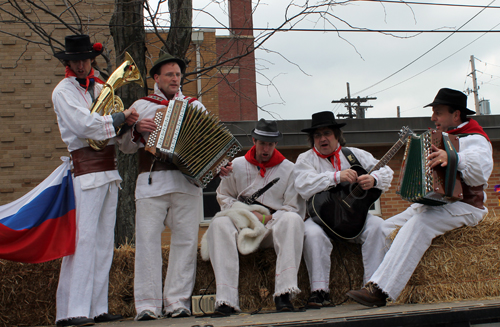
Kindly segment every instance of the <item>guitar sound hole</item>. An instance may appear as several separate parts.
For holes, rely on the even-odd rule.
[[[359,185],[356,183],[349,185],[349,192],[351,196],[355,199],[363,199],[366,197],[367,193],[368,192],[364,190],[360,187],[362,186],[356,187]]]

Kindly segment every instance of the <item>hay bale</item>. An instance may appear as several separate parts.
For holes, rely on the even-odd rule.
[[[477,299],[500,296],[500,218],[493,209],[481,223],[474,227],[465,226],[451,231],[434,239],[430,247],[424,255],[405,288],[398,299],[397,303],[427,303]]]
[[[252,254],[239,256],[240,263],[239,288],[240,308],[244,311],[253,311],[261,308],[265,310],[275,310],[275,305],[273,299],[275,281],[276,255],[274,249],[270,248]],[[363,269],[360,246],[356,244],[346,243],[335,244],[332,253],[332,267],[330,277],[330,286],[333,303],[340,303],[346,299],[345,293],[350,290],[349,277],[353,288],[362,284]],[[210,262],[205,262],[198,259],[197,277],[193,295],[203,294],[203,290],[207,289],[206,294],[215,294],[215,285],[213,269]],[[298,286],[302,292],[292,301],[296,307],[304,306],[310,294],[310,285],[307,270],[303,259],[298,272]],[[337,252],[335,246],[339,247]]]
[[[500,296],[500,218],[492,210],[478,226],[459,228],[435,239],[417,267],[408,284],[398,299],[398,303],[425,303],[496,297]],[[52,325],[55,319],[55,298],[61,261],[60,259],[40,264],[26,264],[0,260],[0,326]],[[251,311],[261,308],[274,310],[273,298],[276,254],[272,248],[245,256],[240,256],[240,305],[243,311]],[[110,273],[109,300],[109,311],[131,317],[135,315],[133,292],[134,264],[135,249],[128,244],[116,249]],[[344,302],[346,291],[361,287],[363,272],[360,245],[342,242],[334,244],[330,282],[331,296],[334,303]],[[214,278],[213,272],[210,262],[205,262],[198,256],[196,280],[194,291],[195,295],[201,294]],[[308,274],[303,261],[298,272],[298,286],[302,291],[293,302],[296,307],[303,306],[310,293]],[[162,247],[163,263],[163,281],[165,277],[168,262],[169,246]],[[206,294],[215,294],[215,280],[210,286]]]
[[[35,325],[50,325],[54,323],[55,315],[55,298],[58,282],[61,259],[38,264],[27,264],[8,261],[0,260],[0,325],[5,326],[20,325],[18,326]]]

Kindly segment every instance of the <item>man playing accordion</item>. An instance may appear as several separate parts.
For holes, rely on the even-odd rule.
[[[459,136],[458,167],[461,177],[463,192],[463,200],[439,206],[433,206],[415,203],[403,212],[383,222],[379,230],[379,238],[388,242],[377,250],[385,253],[365,287],[360,290],[352,290],[347,293],[349,297],[366,306],[384,306],[388,298],[396,300],[410,278],[423,255],[431,244],[434,238],[446,232],[466,225],[473,226],[479,223],[488,212],[484,205],[485,195],[483,191],[487,186],[487,182],[493,168],[492,147],[488,137],[482,128],[476,121],[466,117],[476,113],[466,108],[467,96],[460,91],[444,88],[438,92],[433,102],[426,106],[432,106],[433,113],[431,119],[435,124],[437,132],[445,132]],[[438,149],[433,144],[432,153],[427,157],[429,167],[433,168],[439,165],[443,167],[448,166],[448,155],[446,151]],[[389,236],[397,227],[401,227],[391,244]]]
[[[136,320],[149,320],[156,319],[164,314],[173,317],[184,317],[190,315],[190,299],[195,280],[199,224],[202,213],[202,189],[190,183],[173,164],[156,161],[151,153],[144,151],[144,146],[149,136],[158,127],[153,120],[157,109],[167,106],[170,100],[177,98],[185,98],[180,89],[181,78],[186,68],[184,61],[165,53],[154,64],[149,73],[155,82],[154,93],[135,102],[131,107],[136,109],[140,116],[134,128],[122,137],[120,148],[124,153],[133,153],[137,151],[139,156],[139,175],[137,179],[135,195],[136,199],[136,243],[134,288],[135,306],[137,313]],[[171,229],[171,237],[169,261],[163,296],[162,295],[162,269],[161,234],[166,225]],[[203,104],[194,98],[188,98],[190,104],[205,110]]]

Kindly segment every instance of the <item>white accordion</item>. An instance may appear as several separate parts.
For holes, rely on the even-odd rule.
[[[219,174],[221,168],[231,161],[242,148],[242,146],[217,117],[189,104],[187,99],[175,98],[170,101],[168,106],[157,110],[154,119],[158,129],[151,133],[145,146],[145,150],[153,154],[159,161],[172,163],[180,170],[189,181],[198,186],[204,188],[213,178]]]

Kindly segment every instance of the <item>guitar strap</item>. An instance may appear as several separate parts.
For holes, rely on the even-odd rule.
[[[342,147],[341,150],[342,152],[349,162],[351,166],[357,165],[362,167],[362,166],[357,158],[352,152],[351,150],[346,147]]]

